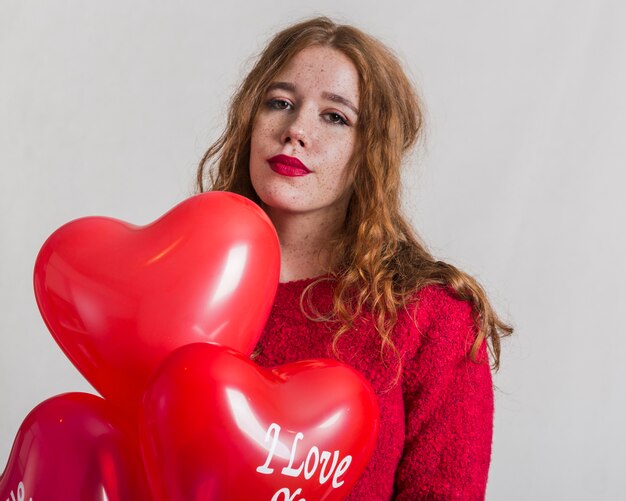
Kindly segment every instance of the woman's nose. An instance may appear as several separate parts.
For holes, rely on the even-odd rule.
[[[308,140],[305,141],[305,135],[303,129],[289,129],[286,134],[284,138],[283,142],[287,144],[293,144],[297,143],[299,146],[304,147],[308,145]]]
[[[298,145],[300,147],[305,148],[309,146],[312,138],[313,132],[312,130],[313,126],[310,121],[305,115],[305,113],[300,112],[293,115],[293,119],[286,125],[282,135],[282,142],[285,144],[290,144],[294,146]]]

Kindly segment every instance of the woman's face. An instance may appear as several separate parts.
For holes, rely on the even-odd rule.
[[[293,213],[312,213],[322,211],[344,217],[352,190],[353,179],[349,164],[355,148],[359,97],[359,76],[353,62],[342,53],[329,47],[314,46],[301,50],[276,77],[267,90],[259,110],[254,120],[251,139],[250,174],[253,187],[270,214],[275,210]]]

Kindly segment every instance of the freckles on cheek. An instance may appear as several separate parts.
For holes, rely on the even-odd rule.
[[[278,129],[275,124],[269,123],[264,123],[259,125],[258,130],[258,135],[261,140],[266,140],[272,138],[274,138],[276,134]]]

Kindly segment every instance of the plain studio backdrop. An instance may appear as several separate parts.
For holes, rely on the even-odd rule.
[[[428,146],[408,168],[405,182],[408,214],[434,253],[480,278],[499,311],[517,328],[514,337],[504,342],[501,371],[494,377],[497,388],[493,454],[487,497],[491,500],[622,500],[626,489],[626,391],[625,268],[626,96],[626,4],[617,1],[583,0],[378,2],[322,0],[311,6],[284,1],[214,3],[196,2],[34,2],[0,1],[0,469],[5,463],[17,431],[26,414],[45,398],[68,391],[93,391],[56,345],[39,316],[32,288],[32,270],[37,252],[49,234],[68,220],[87,215],[109,215],[140,225],[152,221],[191,193],[197,161],[224,124],[227,101],[257,52],[275,31],[301,18],[321,14],[357,25],[394,48],[419,88],[428,108]]]

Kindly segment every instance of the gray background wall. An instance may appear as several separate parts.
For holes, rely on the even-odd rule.
[[[493,457],[487,498],[494,500],[611,500],[624,497],[626,457],[625,328],[625,248],[626,86],[626,3],[604,0],[384,2],[320,0],[311,5],[277,0],[262,2],[114,2],[0,0],[0,465],[4,465],[19,425],[28,412],[43,399],[61,392],[91,389],[57,347],[39,317],[32,290],[32,267],[40,245],[60,224],[84,215],[107,215],[144,225],[190,194],[196,162],[223,125],[227,99],[252,58],[276,29],[305,16],[321,13],[356,24],[396,49],[420,88],[429,109],[429,147],[407,178],[407,211],[435,254],[464,268],[482,281],[499,310],[517,327],[515,337],[504,343],[502,369],[495,379],[498,388]]]

